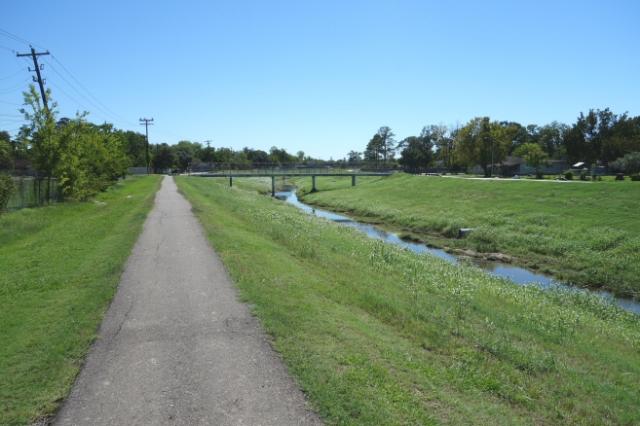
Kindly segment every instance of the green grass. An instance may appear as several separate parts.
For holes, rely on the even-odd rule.
[[[522,287],[488,275],[475,268],[452,265],[436,258],[418,255],[369,239],[355,231],[302,213],[291,206],[244,188],[242,181],[230,188],[221,180],[179,177],[176,182],[191,202],[211,242],[226,265],[244,300],[250,303],[292,373],[321,416],[330,424],[636,424],[640,422],[640,319],[588,295],[559,291],[544,292],[533,287]]]
[[[305,202],[348,213],[366,221],[384,224],[437,246],[470,249],[480,252],[500,252],[514,256],[516,263],[546,272],[566,281],[583,286],[605,288],[619,295],[640,298],[640,182],[590,182],[569,183],[522,181],[491,181],[415,176],[399,174],[388,178],[359,178],[358,186],[351,188],[350,178],[318,178],[319,193],[306,194],[310,186],[309,179],[298,179]],[[475,228],[466,239],[453,239],[460,227]]]
[[[97,328],[114,293],[124,264],[139,233],[159,184],[159,177],[127,178],[91,201],[83,203],[70,202],[34,209],[26,209],[0,215],[0,425],[29,424],[36,419],[52,414],[70,389],[84,357],[94,339]]]

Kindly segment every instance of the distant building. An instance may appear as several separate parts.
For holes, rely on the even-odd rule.
[[[514,156],[507,156],[500,164],[495,166],[497,171],[498,169],[501,175],[505,176],[524,175],[532,175],[536,173],[535,168],[528,166],[523,158]],[[568,163],[564,160],[547,160],[546,164],[543,164],[539,169],[542,174],[554,175],[561,174],[569,168]]]

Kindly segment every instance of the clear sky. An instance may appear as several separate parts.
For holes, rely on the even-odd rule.
[[[616,112],[640,115],[640,1],[577,1],[275,1],[6,1],[2,1],[0,27],[51,52],[54,56],[44,58],[44,75],[62,114],[70,117],[77,110],[90,110],[93,122],[113,121],[117,127],[142,131],[137,118],[154,117],[156,125],[150,128],[151,143],[212,140],[213,146],[268,148],[274,145],[324,158],[342,158],[350,149],[361,151],[378,127],[388,124],[400,139],[418,133],[423,125],[463,123],[475,116],[488,115],[495,119],[542,124],[555,120],[572,123],[581,110],[609,107]],[[29,78],[26,61],[16,58],[12,50],[25,51],[28,46],[0,32],[0,129],[18,129],[20,93]]]

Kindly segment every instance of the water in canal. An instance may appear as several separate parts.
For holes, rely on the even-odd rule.
[[[358,230],[373,238],[402,247],[416,253],[433,255],[452,263],[456,264],[461,261],[460,257],[449,253],[441,249],[430,247],[422,243],[406,241],[400,238],[397,234],[389,232],[370,224],[358,222],[346,216],[329,211],[315,208],[300,201],[296,195],[295,190],[278,192],[275,194],[277,198],[295,206],[307,213],[333,221]],[[520,285],[535,285],[545,288],[559,286],[578,291],[589,291],[595,293],[628,311],[640,314],[640,302],[629,299],[619,298],[606,291],[588,290],[566,285],[555,281],[552,277],[523,268],[513,266],[508,264],[464,257],[492,275],[508,279]]]

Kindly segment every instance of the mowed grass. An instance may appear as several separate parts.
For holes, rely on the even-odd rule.
[[[0,425],[29,424],[36,419],[52,414],[68,392],[95,335],[99,324],[117,286],[123,266],[140,231],[145,218],[152,205],[160,180],[158,176],[129,178],[96,197],[93,201],[82,203],[69,202],[35,209],[25,209],[0,215]]]
[[[640,182],[555,182],[479,180],[417,176],[400,174],[385,178],[360,178],[357,187],[351,187],[350,178],[318,178],[319,192],[310,194],[310,179],[298,179],[305,202],[352,214],[360,219],[392,226],[437,246],[471,249],[480,252],[500,252],[514,256],[516,263],[549,273],[562,280],[583,286],[608,289],[621,296],[640,298]],[[459,228],[475,228],[468,238],[456,239]]]
[[[330,424],[636,424],[640,422],[640,319],[588,295],[559,291],[542,291],[532,287],[522,287],[488,275],[475,268],[451,265],[434,257],[417,255],[368,238],[352,229],[301,213],[293,207],[245,188],[241,181],[232,188],[220,180],[194,177],[178,177],[178,185],[188,199],[240,291],[241,298],[248,303],[272,337],[274,345],[320,415]]]

